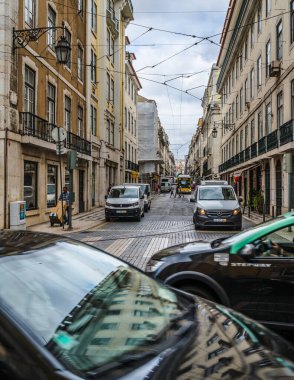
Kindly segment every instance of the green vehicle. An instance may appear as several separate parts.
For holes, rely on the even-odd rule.
[[[182,244],[164,249],[155,254],[147,265],[147,271],[154,277],[169,285],[231,307],[271,327],[282,330],[294,328],[294,213],[290,212],[270,221],[248,229],[228,238],[223,238],[212,241],[197,241],[190,243]]]

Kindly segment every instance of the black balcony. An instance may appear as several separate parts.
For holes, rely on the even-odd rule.
[[[139,165],[129,160],[126,160],[125,163],[125,169],[128,170],[139,172]]]
[[[244,150],[240,152],[239,155],[239,162],[242,163],[244,162]]]
[[[280,145],[283,145],[293,141],[293,120],[290,120],[286,123],[285,123],[279,128],[280,132]]]
[[[245,154],[244,152],[245,156],[245,161],[250,160],[250,147],[247,147],[245,150]]]
[[[251,158],[253,158],[257,157],[257,143],[253,143],[251,146]]]
[[[52,130],[55,126],[56,125],[50,124],[46,120],[41,118],[36,115],[29,112],[20,112],[20,124],[22,127],[21,134],[26,135],[32,136],[47,142],[55,143],[55,142],[52,138],[51,134]]]
[[[90,142],[86,140],[81,138],[81,137],[70,132],[67,132],[66,144],[66,148],[74,150],[83,154],[90,155],[91,155],[91,144]]]
[[[274,150],[272,149],[278,148],[278,129],[267,135],[267,151]]]
[[[51,135],[53,129],[57,126],[54,124],[48,123],[48,121],[28,112],[20,112],[20,123],[22,127],[21,133],[24,135],[29,135],[37,138],[41,140],[46,141],[51,143],[55,143]],[[64,144],[67,149],[73,149],[82,154],[91,155],[91,143],[88,141],[81,138],[81,137],[70,132],[67,132],[67,137]]]
[[[258,142],[258,154],[260,155],[266,152],[266,137],[262,137]]]
[[[238,165],[240,163],[240,159],[239,154],[236,154],[234,157],[234,165]]]

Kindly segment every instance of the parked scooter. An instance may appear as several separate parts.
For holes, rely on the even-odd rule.
[[[52,228],[54,225],[54,224],[58,223],[60,226],[67,221],[66,214],[67,207],[66,202],[64,202],[58,201],[57,205],[51,210],[53,211],[49,214],[50,224]],[[63,214],[62,211],[62,203],[63,205]]]

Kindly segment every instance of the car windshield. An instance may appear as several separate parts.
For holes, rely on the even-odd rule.
[[[109,195],[109,198],[138,198],[138,189],[136,188],[125,187],[123,188],[118,188],[112,189]]]
[[[149,193],[148,192],[148,186],[146,185],[140,185],[141,191],[145,194]]]
[[[236,200],[236,197],[234,191],[231,187],[216,187],[210,186],[212,187],[204,187],[199,189],[199,200]]]
[[[183,316],[190,310],[191,302],[166,288],[127,264],[91,247],[79,243],[62,241],[18,255],[1,257],[0,278],[0,301],[2,306],[25,325],[27,330],[67,368],[76,370],[84,374],[91,370],[104,367],[109,363],[134,353],[154,353],[154,349],[159,340],[166,339],[169,335],[174,337],[182,327],[179,321],[184,320]]]

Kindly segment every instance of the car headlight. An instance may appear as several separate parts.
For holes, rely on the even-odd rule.
[[[201,215],[206,215],[206,211],[204,209],[200,208],[196,209],[198,210],[198,214]]]
[[[233,215],[237,215],[242,211],[240,210],[242,209],[238,208],[234,210],[233,211]]]
[[[155,272],[158,268],[162,266],[164,262],[162,261],[152,260],[147,264],[146,268],[146,272]]]
[[[136,207],[134,206],[139,206],[139,202],[136,202],[131,205],[133,206]]]

